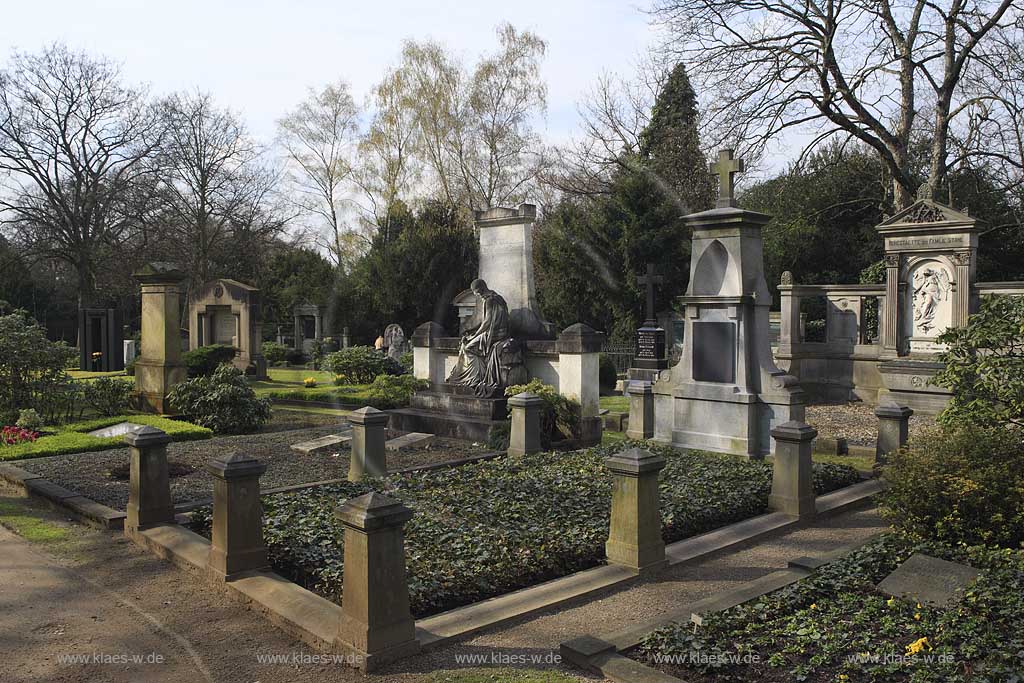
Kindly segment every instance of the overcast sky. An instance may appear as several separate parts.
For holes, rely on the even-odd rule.
[[[136,0],[5,0],[0,30],[0,56],[4,61],[12,48],[33,51],[55,40],[121,61],[127,80],[148,83],[156,93],[195,88],[210,92],[218,102],[241,113],[254,133],[267,140],[273,136],[275,121],[304,97],[307,87],[318,87],[340,78],[347,80],[360,103],[388,66],[396,64],[404,38],[435,38],[470,63],[497,45],[493,29],[503,20],[538,33],[550,46],[542,68],[550,93],[545,135],[552,142],[564,140],[577,126],[576,102],[604,70],[629,75],[656,35],[644,12],[649,0],[519,0],[500,2],[485,0],[362,0],[220,0],[160,2]]]

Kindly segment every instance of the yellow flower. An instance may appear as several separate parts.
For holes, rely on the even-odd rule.
[[[895,597],[891,597],[890,599],[886,601],[887,606],[891,608],[891,607],[895,607],[897,603],[897,601]]]
[[[817,607],[816,603],[812,603],[810,606],[811,611],[812,610],[816,610],[817,608]]]
[[[840,681],[844,682],[849,680],[849,676],[846,674],[839,674],[837,678],[838,681]]]
[[[922,637],[906,647],[906,655],[909,656],[915,655],[925,650],[931,651],[933,649],[927,637]]]
[[[921,619],[921,614],[919,613],[915,613],[914,615],[914,619],[918,621]]]

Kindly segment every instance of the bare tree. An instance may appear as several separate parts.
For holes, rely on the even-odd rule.
[[[344,80],[325,87],[321,92],[313,92],[295,109],[278,122],[280,143],[286,151],[292,169],[288,179],[298,195],[300,207],[305,211],[321,218],[326,224],[330,239],[324,244],[338,265],[343,261],[344,227],[339,216],[339,208],[344,195],[343,184],[352,172],[352,152],[357,140],[359,111]]]
[[[1020,19],[1020,0],[953,0],[943,3],[921,0],[656,0],[653,13],[671,35],[665,49],[685,61],[704,102],[706,139],[724,145],[741,141],[761,150],[790,128],[814,134],[807,150],[836,134],[858,139],[878,152],[892,179],[892,203],[898,208],[908,205],[918,184],[911,154],[913,136],[923,134],[931,140],[926,180],[932,193],[944,185],[949,166],[949,137],[956,118],[968,115],[974,96],[963,87],[969,76],[989,63],[991,38]]]
[[[77,272],[79,306],[89,305],[96,291],[97,258],[103,248],[119,245],[136,226],[130,202],[140,198],[138,188],[153,171],[148,163],[160,141],[164,126],[146,101],[145,91],[123,85],[117,64],[71,51],[65,46],[57,43],[36,54],[14,52],[6,69],[0,72],[0,170],[8,176],[0,192],[0,216],[32,252],[69,263]]]

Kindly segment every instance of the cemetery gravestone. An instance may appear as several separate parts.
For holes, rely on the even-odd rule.
[[[198,291],[189,306],[189,349],[215,344],[234,346],[237,350],[233,365],[259,379],[267,379],[266,362],[262,354],[262,324],[260,308],[260,293],[257,288],[229,279],[220,279],[208,283]]]
[[[180,286],[187,275],[174,264],[154,261],[145,265],[133,274],[134,278],[141,283],[142,299],[141,333],[142,339],[141,355],[135,365],[135,385],[142,410],[159,413],[171,413],[167,397],[173,386],[187,379],[187,370],[181,358],[180,315]]]
[[[119,371],[124,369],[123,342],[124,344],[120,312],[115,309],[103,309],[88,308],[79,310],[79,328],[78,332],[80,361],[79,368],[84,371],[105,372]]]
[[[956,604],[958,600],[958,592],[972,584],[980,572],[972,567],[916,553],[877,585],[877,589],[884,594],[948,608]]]

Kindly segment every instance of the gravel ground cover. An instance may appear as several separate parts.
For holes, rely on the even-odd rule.
[[[290,445],[347,430],[349,426],[343,418],[326,415],[300,415],[304,418],[316,418],[317,426],[286,430],[280,428],[255,434],[215,438],[203,441],[173,443],[168,446],[172,498],[176,504],[207,500],[212,497],[213,480],[203,466],[213,458],[226,453],[238,452],[254,456],[268,465],[267,471],[261,478],[261,488],[267,489],[346,477],[350,450],[346,444],[336,452],[302,454],[291,450]],[[19,462],[19,466],[98,502],[123,511],[128,501],[129,484],[125,477],[129,460],[129,449],[123,448],[99,452],[64,455]],[[388,467],[391,471],[463,458],[488,452],[487,446],[451,439],[436,439],[428,446],[387,452]],[[275,411],[275,421],[284,415],[285,411]],[[398,436],[401,432],[389,432],[388,439]]]
[[[833,438],[846,438],[849,444],[874,447],[877,435],[878,419],[874,414],[874,407],[861,402],[853,402],[842,404],[831,404],[809,405],[806,409],[806,422],[818,430],[821,436]],[[935,417],[919,415],[915,415],[910,418],[909,427],[911,440],[916,438],[922,431],[935,425]]]

